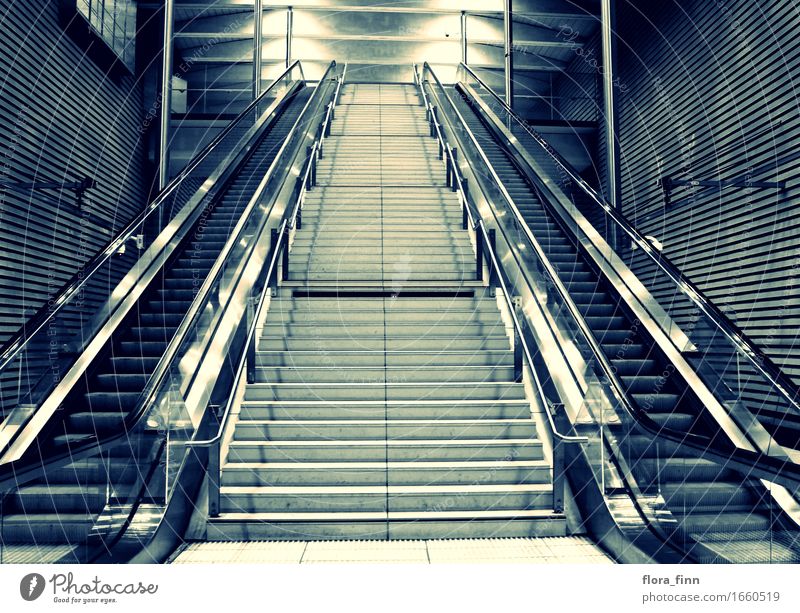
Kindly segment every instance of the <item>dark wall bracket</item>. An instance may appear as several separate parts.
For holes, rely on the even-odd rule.
[[[79,181],[69,182],[49,182],[45,181],[29,182],[12,182],[0,183],[0,190],[22,192],[46,190],[74,191],[76,200],[75,204],[79,209],[83,208],[85,192],[96,187],[97,183],[93,178],[87,177]]]
[[[667,176],[658,179],[657,184],[661,188],[664,195],[665,206],[668,207],[675,203],[672,200],[672,194],[676,188],[684,187],[703,188],[707,188],[716,191],[721,191],[728,188],[751,189],[758,189],[785,190],[786,186],[786,181],[773,182],[759,181],[753,181],[746,178],[738,178],[726,180],[708,180],[678,179]]]

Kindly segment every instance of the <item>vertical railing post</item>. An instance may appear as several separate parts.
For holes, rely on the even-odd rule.
[[[169,181],[169,157],[171,110],[171,101],[173,66],[174,0],[164,0],[164,33],[162,55],[161,107],[159,145],[159,189],[163,190]],[[161,217],[164,207],[161,207],[159,213],[159,232],[163,226]]]
[[[476,244],[476,280],[480,282],[483,278],[483,227],[481,222],[479,222],[475,230]]]
[[[556,513],[563,513],[564,509],[564,498],[566,482],[566,443],[559,438],[554,436],[553,439],[553,508]],[[558,425],[560,418],[563,414],[563,405],[555,403],[551,407],[545,406],[543,410],[552,410],[553,414],[554,422]]]
[[[330,109],[331,112],[330,119],[326,124],[325,127],[325,133],[324,135],[326,138],[330,136],[331,130],[331,125],[333,118],[333,101],[329,102],[329,103],[326,108]]]
[[[432,138],[436,136],[435,129],[436,107],[432,107],[431,109],[429,125],[430,125],[430,135]]]
[[[308,146],[306,149],[306,156],[308,167],[308,187],[312,187],[314,184],[314,175],[315,169],[314,150],[312,146]],[[302,191],[302,186],[299,190]],[[299,198],[299,191],[298,196]]]
[[[270,243],[269,256],[267,262],[271,262],[275,252],[278,247],[278,230],[274,228],[270,230]],[[275,268],[271,272],[269,277],[266,282],[270,288],[276,287],[276,283],[277,277]]]
[[[220,459],[221,453],[220,446],[222,441],[218,441],[211,445],[208,451],[208,466],[207,473],[209,477],[208,504],[209,517],[215,517],[219,516],[220,510],[220,494],[221,464]]]
[[[312,155],[310,172],[309,175],[309,179],[307,187],[308,189],[315,187],[317,183],[317,165],[316,160],[314,155]]]
[[[451,150],[451,154],[452,162],[451,167],[452,175],[451,188],[453,192],[457,190],[456,170],[457,162],[457,148],[453,147]]]
[[[283,235],[282,242],[282,252],[281,256],[282,260],[281,266],[282,272],[282,281],[289,281],[289,233],[287,230]]]
[[[246,348],[247,353],[246,360],[246,371],[247,383],[251,384],[255,383],[256,375],[256,346],[257,340],[255,335]],[[246,314],[246,320],[248,331],[252,325],[253,320],[255,316],[255,296],[250,296],[247,301]]]
[[[516,319],[520,324],[521,331],[515,325],[514,330],[514,381],[518,383],[522,382],[523,378],[523,349],[522,345],[524,332],[524,317],[521,317],[520,309],[516,303],[514,306]]]
[[[254,25],[253,48],[253,98],[254,100],[261,94],[262,63],[263,55],[263,32],[262,28],[263,22],[263,0],[254,0]]]
[[[498,284],[498,279],[499,271],[494,267],[492,258],[487,258],[488,262],[487,263],[489,267],[489,288],[492,289]],[[488,238],[490,253],[496,254],[496,233],[495,229],[488,229]]]
[[[295,184],[293,192],[293,200],[296,201],[299,197],[302,190],[302,178],[298,177],[295,181]]]

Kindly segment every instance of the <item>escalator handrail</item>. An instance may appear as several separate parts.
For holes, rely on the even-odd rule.
[[[493,97],[561,168],[614,222],[618,226],[622,228],[628,236],[670,279],[685,296],[708,317],[734,346],[771,384],[800,415],[800,387],[789,378],[780,367],[776,364],[753,343],[746,334],[711,302],[699,288],[692,282],[662,253],[657,254],[651,243],[627,219],[622,212],[617,210],[583,179],[571,165],[540,135],[512,110],[503,99],[487,85],[467,64],[459,64]]]
[[[453,113],[458,119],[463,130],[477,151],[491,178],[501,193],[541,265],[548,282],[555,288],[562,302],[566,306],[570,316],[598,362],[603,373],[607,377],[616,400],[624,405],[631,405],[626,391],[616,375],[612,366],[595,335],[589,326],[537,239],[532,232],[517,205],[494,168],[491,162],[461,113],[452,101],[435,72],[426,61],[425,66],[450,106]]]
[[[239,241],[254,208],[261,195],[258,190],[240,216],[240,218],[193,300],[189,310],[185,315],[137,400],[136,408],[125,417],[119,431],[105,436],[95,435],[57,454],[51,456],[43,463],[34,460],[31,463],[37,466],[57,465],[65,460],[84,451],[108,446],[120,439],[124,438],[146,418],[169,371],[177,353],[199,317],[203,314],[202,306],[206,303],[213,288],[222,272],[228,256],[234,247]],[[27,467],[24,457],[0,466],[0,493],[6,484],[19,485],[19,477]],[[293,134],[304,118],[305,111],[314,101],[315,94],[320,90],[318,85],[314,93],[309,99],[288,134],[269,168],[264,175],[265,179],[274,172],[278,162]],[[331,70],[335,68],[336,62],[332,61],[320,81],[324,81]],[[16,468],[19,462],[23,462],[23,468]],[[266,181],[262,180],[261,185],[265,185]]]
[[[189,161],[180,173],[167,184],[163,190],[111,240],[77,273],[58,290],[56,297],[50,300],[37,311],[15,335],[5,342],[0,350],[0,374],[27,345],[29,341],[48,325],[72,299],[76,295],[80,292],[98,270],[130,240],[140,226],[174,194],[188,175],[215,150],[223,139],[251,112],[255,109],[278,84],[298,66],[302,72],[301,61],[297,60],[288,67],[255,99],[235,118],[228,123],[204,148]]]
[[[256,307],[247,331],[244,347],[250,347],[255,341],[255,336],[264,312],[266,295],[270,288],[269,280],[273,278],[279,255],[287,248],[286,239],[289,232],[296,227],[296,223],[313,170],[313,165],[331,120],[332,109],[338,99],[341,86],[346,74],[347,64],[345,64],[342,74],[337,78],[337,86],[319,130],[320,135],[314,142],[301,180],[299,192],[291,207],[287,208],[278,230],[266,274],[261,276],[266,280],[255,303]],[[235,404],[235,394],[231,393],[221,416],[219,426],[215,435],[205,440],[192,440],[183,442],[187,447],[209,447],[220,443],[224,434]],[[248,350],[241,353],[233,379],[235,386],[241,379],[247,366]]]
[[[740,471],[752,473],[755,466],[760,477],[778,483],[783,483],[794,489],[800,488],[800,466],[790,460],[782,460],[758,451],[751,451],[737,447],[731,442],[727,445],[701,436],[666,428],[656,422],[644,411],[631,402],[628,395],[585,320],[530,231],[527,225],[523,223],[528,238],[544,266],[544,270],[566,304],[573,320],[590,347],[603,375],[609,383],[614,397],[632,420],[643,430],[649,434],[682,445],[686,445],[704,457],[735,466]],[[516,215],[521,215],[516,205],[508,194],[475,137],[429,64],[425,62],[424,66],[434,79],[461,122],[463,128],[479,151],[490,172]],[[720,449],[711,449],[714,444]]]
[[[564,434],[559,430],[552,413],[554,404],[549,401],[537,373],[533,367],[534,362],[523,331],[510,297],[497,256],[492,246],[482,220],[470,202],[457,163],[453,157],[449,144],[445,139],[433,107],[425,94],[422,80],[415,64],[414,75],[418,86],[422,94],[423,102],[434,126],[437,138],[444,149],[451,163],[457,191],[467,214],[471,226],[476,235],[481,232],[483,236],[483,254],[489,253],[490,257],[486,258],[489,265],[494,267],[501,285],[501,289],[509,311],[520,343],[528,360],[537,395],[547,417],[550,428],[554,437],[566,443],[587,443],[589,438]],[[432,76],[439,82],[435,74],[430,70]],[[429,68],[426,62],[425,67]]]

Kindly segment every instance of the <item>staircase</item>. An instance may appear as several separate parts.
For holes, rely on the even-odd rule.
[[[475,259],[457,199],[445,185],[444,169],[428,131],[421,100],[412,85],[345,85],[313,188],[304,203],[302,228],[295,233],[287,277],[272,299],[257,347],[255,380],[245,385],[223,449],[220,516],[208,520],[208,540],[390,539],[565,535],[565,516],[553,512],[551,465],[537,431],[523,384],[514,381],[513,348],[495,296],[475,278]]]
[[[496,140],[490,128],[458,92],[452,92],[451,97],[513,200],[614,367],[631,400],[662,426],[681,432],[694,432],[707,436],[716,432],[715,425],[704,422],[702,405],[693,395],[627,308],[623,300],[603,278],[585,253],[577,249],[574,235],[544,204],[514,160]],[[676,528],[679,538],[687,537],[706,544],[709,551],[702,554],[704,561],[765,562],[771,560],[800,562],[800,548],[793,531],[783,530],[771,515],[780,516],[780,511],[770,509],[769,495],[759,482],[712,462],[694,457],[680,446],[656,442],[655,438],[620,428],[618,442],[643,493],[663,497],[663,505],[678,521]]]

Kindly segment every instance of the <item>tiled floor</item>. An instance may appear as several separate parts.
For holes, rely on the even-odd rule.
[[[200,563],[419,563],[425,564],[446,563],[574,563],[607,564],[613,563],[591,540],[580,537],[527,538],[412,541],[336,541],[314,542],[213,542],[192,544],[177,555],[173,562],[177,564]]]

